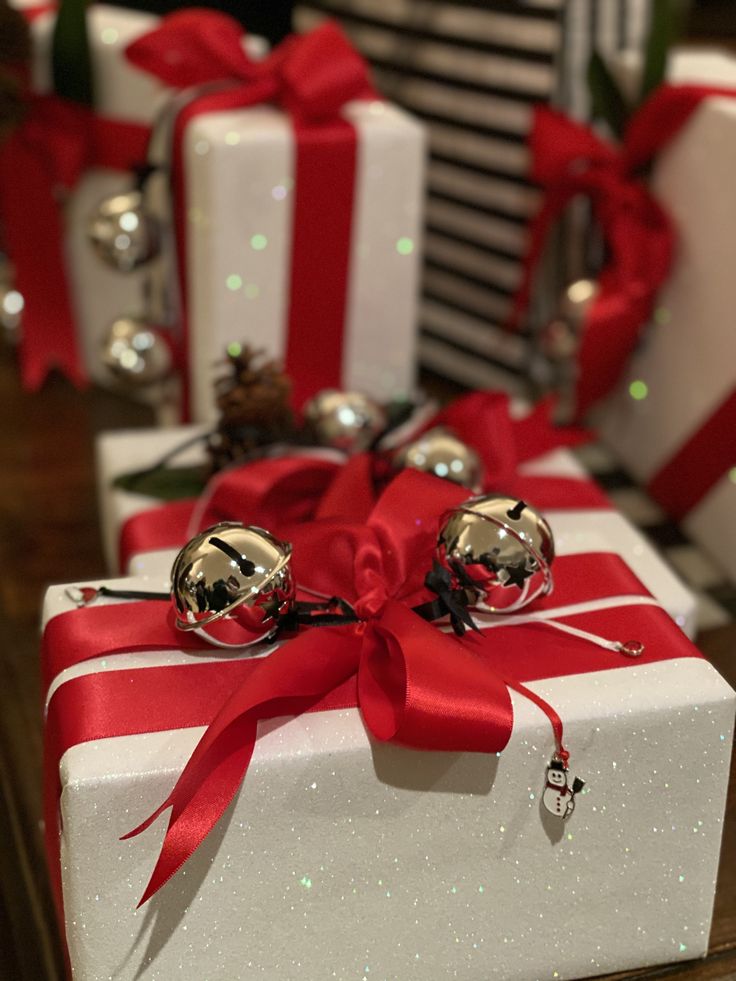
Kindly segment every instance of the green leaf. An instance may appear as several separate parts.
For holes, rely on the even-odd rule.
[[[52,63],[54,91],[61,96],[84,105],[93,106],[93,78],[92,63],[87,28],[87,0],[64,0],[60,3],[54,29],[52,43]]]
[[[162,467],[125,474],[114,479],[113,486],[126,491],[169,501],[179,500],[200,495],[206,484],[204,468],[200,466],[192,467]]]
[[[689,10],[689,0],[652,0],[650,27],[645,47],[644,62],[640,95],[640,104],[665,80],[668,50],[683,32]]]
[[[588,67],[588,83],[591,96],[593,118],[606,120],[616,138],[621,138],[625,128],[629,113],[629,108],[615,80],[611,74],[605,62],[598,52],[594,50],[591,56]]]

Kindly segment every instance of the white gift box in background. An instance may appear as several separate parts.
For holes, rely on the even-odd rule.
[[[540,811],[540,795],[551,736],[548,720],[526,699],[512,693],[515,731],[501,755],[418,752],[369,740],[357,710],[332,711],[261,723],[253,761],[233,806],[197,853],[144,909],[135,909],[161,845],[164,820],[130,842],[119,839],[166,797],[203,730],[199,727],[103,739],[71,747],[61,760],[61,856],[67,939],[76,981],[112,976],[121,981],[142,977],[167,981],[178,974],[221,981],[258,976],[276,981],[322,981],[326,973],[334,976],[521,981],[539,977],[571,978],[702,956],[707,950],[731,751],[734,693],[706,660],[687,658],[528,683],[564,718],[566,742],[574,751],[574,772],[589,782],[572,818],[564,825]],[[202,651],[124,654],[83,663],[55,678],[49,697],[80,674],[202,662]],[[72,607],[62,587],[49,589],[43,623]],[[129,577],[115,586],[158,589],[164,584]]]
[[[733,271],[736,221],[736,192],[733,175],[736,158],[736,98],[708,97],[671,145],[661,152],[653,171],[652,188],[676,225],[677,249],[672,275],[659,297],[657,318],[647,329],[618,389],[600,412],[599,431],[634,477],[646,485],[708,421],[736,389],[736,342],[733,328],[736,305],[736,278]],[[705,450],[712,458],[717,455],[722,476],[684,517],[683,529],[704,548],[732,579],[736,580],[736,485],[733,468],[736,463],[736,430],[732,427],[728,439],[711,442]],[[736,87],[736,59],[716,52],[680,51],[670,60],[670,81]],[[686,467],[678,477],[686,485],[694,476]]]
[[[276,357],[284,356],[287,341],[295,147],[291,127],[284,113],[267,105],[195,117],[186,128],[184,146],[188,315],[188,362],[193,420],[213,418],[213,367],[230,343],[246,341]],[[415,374],[415,328],[423,200],[424,136],[422,128],[407,113],[379,100],[347,103],[342,114],[355,126],[358,144],[350,258],[340,384],[386,399],[411,392]],[[110,323],[119,316],[145,314],[144,295],[146,281],[153,276],[156,296],[173,266],[171,253],[129,274],[109,269],[94,252],[85,233],[88,218],[103,198],[132,188],[132,175],[96,168],[85,174],[71,196],[66,213],[68,266],[81,350],[88,375],[103,385],[111,382],[99,355]],[[151,126],[173,92],[126,60],[125,46],[155,27],[159,19],[148,14],[95,4],[89,11],[89,34],[95,73],[97,113],[108,118]],[[34,85],[41,93],[50,89],[50,47],[54,15],[48,12],[33,19]],[[169,208],[158,184],[149,202],[165,223],[170,224]],[[265,54],[266,42],[249,37],[244,44],[251,58]],[[304,325],[315,330],[315,346],[320,345],[319,325]]]
[[[612,552],[620,555],[644,584],[689,636],[694,636],[697,626],[695,598],[636,530],[619,512],[598,509],[545,511],[555,534],[557,555],[591,552]],[[96,447],[98,498],[105,552],[111,573],[117,570],[121,529],[126,520],[136,514],[160,504],[160,500],[115,488],[112,482],[118,476],[156,463],[164,454],[206,428],[202,426],[185,426],[164,430],[135,430],[106,433],[98,437]],[[523,465],[520,471],[527,475],[568,477],[590,479],[569,451],[556,450]],[[167,578],[177,550],[159,550],[131,557],[129,568],[131,572],[158,578]],[[184,465],[193,465],[204,460],[204,450],[202,445],[187,449],[176,462]]]

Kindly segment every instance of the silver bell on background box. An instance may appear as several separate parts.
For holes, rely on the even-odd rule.
[[[554,317],[542,330],[539,337],[540,350],[547,359],[555,364],[563,364],[571,361],[577,353],[585,326],[586,317],[599,292],[599,287],[596,281],[591,279],[579,279],[569,284],[561,295]]]
[[[160,235],[157,219],[146,209],[141,190],[132,190],[126,193],[115,195],[102,201],[88,220],[87,227],[88,239],[101,259],[114,269],[123,272],[131,272],[155,257],[160,251]]]
[[[483,467],[479,455],[451,432],[443,427],[436,427],[426,432],[397,450],[393,458],[393,464],[396,469],[413,468],[452,481],[476,492],[480,489],[483,476]]]
[[[173,365],[172,350],[160,331],[142,318],[126,316],[118,318],[111,324],[103,341],[101,356],[104,365],[118,381],[130,388],[142,387],[162,381],[172,373]]]
[[[599,291],[598,283],[592,279],[578,279],[569,284],[561,294],[554,317],[539,331],[537,342],[537,356],[532,367],[532,374],[541,392],[554,392],[557,397],[554,412],[555,423],[568,424],[574,420],[576,411],[575,393],[578,374],[578,354],[586,328],[586,319]]]
[[[348,453],[358,453],[368,449],[387,428],[388,418],[381,405],[359,392],[325,389],[318,393],[306,403],[303,409],[305,423],[319,444]]]
[[[274,634],[282,617],[292,609],[295,598],[295,584],[290,566],[291,546],[262,529],[233,522],[221,522],[195,536],[179,551],[172,569],[172,594],[178,628],[185,631],[193,630],[217,646],[238,648],[265,641]]]
[[[9,283],[0,283],[0,327],[5,340],[13,344],[19,342],[22,325],[22,316],[24,305],[24,299],[21,293]]]
[[[437,560],[452,574],[455,587],[462,588],[472,583],[480,597],[479,607],[490,612],[504,613],[517,611],[552,589],[551,563],[554,557],[554,542],[550,526],[541,514],[525,502],[499,494],[488,494],[468,500],[445,514],[442,519],[437,547]]]

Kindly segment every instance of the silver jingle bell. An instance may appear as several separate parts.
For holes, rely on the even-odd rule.
[[[555,363],[567,362],[576,355],[585,326],[586,317],[599,292],[598,282],[591,279],[580,279],[571,283],[563,292],[553,319],[544,327],[540,334],[540,348],[545,357]]]
[[[87,236],[95,251],[108,265],[121,272],[131,272],[156,256],[160,249],[160,234],[158,222],[145,207],[142,193],[139,189],[105,198],[87,221]]]
[[[24,299],[21,293],[9,284],[3,282],[0,286],[0,326],[6,340],[13,344],[18,342],[22,323],[22,316],[24,305]]]
[[[436,475],[454,482],[474,491],[480,490],[483,473],[482,463],[478,454],[448,430],[442,427],[436,427],[421,435],[397,451],[394,456],[393,463],[396,469],[411,468]]]
[[[172,372],[173,362],[171,349],[159,330],[140,317],[119,317],[111,324],[103,341],[101,356],[103,363],[117,380],[129,387],[143,387],[163,380]]]
[[[233,522],[221,522],[196,535],[179,551],[172,569],[172,595],[176,616],[176,626],[183,631],[194,631],[218,647],[241,648],[269,639],[277,630],[281,618],[293,608],[295,597],[295,584],[290,566],[291,546],[262,529]]]
[[[352,454],[367,450],[387,428],[388,420],[384,409],[376,402],[359,392],[326,389],[319,392],[306,403],[303,410],[306,424],[319,444]]]
[[[518,610],[552,589],[551,564],[554,558],[554,543],[551,528],[543,516],[525,502],[499,494],[490,494],[469,499],[443,516],[436,551],[437,560],[450,572],[456,587],[463,588],[471,585],[478,591],[480,598],[479,607],[493,613],[510,613]]]

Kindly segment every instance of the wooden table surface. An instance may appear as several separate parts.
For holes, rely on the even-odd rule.
[[[43,858],[40,823],[41,805],[41,723],[39,703],[38,620],[42,592],[48,583],[105,576],[94,489],[93,435],[100,430],[151,424],[148,410],[97,389],[79,393],[54,376],[40,394],[27,395],[20,392],[13,353],[3,348],[0,352],[0,416],[2,423],[0,466],[0,625],[3,641],[0,652],[0,981],[55,981],[62,978],[61,960]],[[608,976],[610,980],[676,978],[680,981],[735,981],[736,972],[736,784],[732,778],[711,941],[711,955],[705,960]],[[699,644],[723,675],[736,686],[736,625],[704,633]]]

